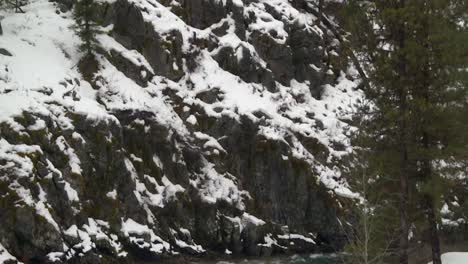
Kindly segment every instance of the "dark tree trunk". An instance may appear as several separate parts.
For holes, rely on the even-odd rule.
[[[425,193],[423,196],[423,208],[426,219],[427,220],[429,237],[430,241],[432,257],[432,264],[442,264],[441,259],[441,253],[439,236],[437,218],[435,210],[434,200],[433,196],[438,194],[433,191],[430,193]],[[432,172],[429,158],[423,161],[422,173],[423,179],[427,182],[433,187],[435,183],[432,179]],[[429,136],[427,132],[423,132],[423,147],[429,152]]]
[[[441,254],[440,243],[437,225],[437,220],[435,212],[434,204],[432,199],[429,195],[425,198],[426,202],[425,200],[426,209],[425,207],[427,221],[428,219],[430,240],[432,252],[432,263],[435,264],[442,264],[441,258]]]
[[[85,21],[85,36],[86,34],[85,41],[87,53],[88,58],[89,57],[92,55],[91,38],[91,34],[90,19],[89,12],[91,12],[91,8],[88,1],[86,3],[85,10],[86,8]]]
[[[406,146],[402,146],[402,160],[400,176],[400,204],[399,208],[400,218],[400,231],[399,250],[399,254],[400,264],[408,264],[408,260],[409,258],[408,254],[409,242],[409,232],[408,209],[409,189],[407,169],[408,163],[408,157],[407,153]],[[405,133],[401,133],[403,137],[406,137]],[[400,129],[406,129],[404,126]]]
[[[434,184],[436,184],[433,179],[434,175],[432,173],[431,162],[431,158],[425,158],[422,163],[422,171],[423,180],[427,182],[431,185],[431,193],[425,193],[424,198],[423,204],[426,218],[428,222],[430,241],[432,253],[432,258],[433,264],[441,264],[441,256],[440,243],[437,224],[437,219],[435,211],[434,201],[433,197],[438,194],[434,190]],[[423,127],[424,125],[422,141],[423,147],[426,152],[430,152],[431,150],[430,136],[427,130],[429,120],[424,120]],[[428,105],[429,103],[429,84],[425,84],[423,88],[424,95],[424,99]],[[429,70],[427,66],[423,74],[427,77],[424,79],[429,80]],[[427,119],[427,113],[423,116]]]
[[[399,208],[400,222],[399,256],[399,264],[408,264],[409,258],[408,250],[409,248],[409,222],[408,211],[409,189],[409,175],[408,138],[408,125],[407,114],[408,108],[407,85],[407,65],[406,58],[404,55],[399,58],[399,63],[397,71],[399,72],[400,80],[399,96],[398,101],[400,112],[399,132],[400,154],[400,177],[399,181],[400,185]],[[398,41],[399,49],[402,50],[406,47],[406,31],[403,24],[402,24],[398,33]],[[401,0],[399,4],[399,8],[405,8],[405,1]]]
[[[433,189],[435,183],[432,177],[436,177],[433,173],[431,165],[432,161],[432,157],[426,157],[422,163],[423,167],[421,171],[423,175],[423,180],[430,183],[431,187],[431,193],[424,195],[424,201],[423,201],[425,213],[428,223],[431,248],[432,252],[432,260],[433,264],[442,264],[441,259],[441,253],[439,236],[438,231],[437,217],[435,211],[434,196],[440,195]],[[431,104],[430,95],[430,85],[429,80],[431,79],[430,66],[430,54],[425,55],[422,84],[422,96],[425,104],[429,105]],[[428,128],[430,125],[429,115],[423,111],[422,138],[422,144],[425,152],[430,154],[432,145],[431,143],[432,139]],[[429,38],[429,21],[423,21],[424,39],[423,47],[428,54],[430,49]]]
[[[430,241],[432,253],[432,258],[433,264],[442,264],[441,260],[441,256],[440,243],[438,231],[437,218],[435,211],[434,201],[433,196],[438,194],[431,188],[431,193],[425,193],[424,198],[423,204],[426,217],[428,222]],[[423,175],[423,179],[427,182],[433,187],[435,183],[433,179],[431,164],[431,158],[426,158],[423,162],[423,167],[421,171]],[[423,130],[423,135],[422,139],[423,147],[426,152],[430,152],[430,147],[431,149],[429,134],[425,127]],[[428,104],[429,102],[429,84],[422,88],[424,89],[424,98]],[[428,68],[424,73],[429,73]],[[423,120],[426,122],[431,122],[428,120]],[[423,124],[423,126],[427,126],[427,124]]]

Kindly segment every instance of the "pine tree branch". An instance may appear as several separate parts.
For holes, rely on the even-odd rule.
[[[15,3],[9,0],[4,0],[6,3],[12,6],[18,11],[21,13],[25,13],[25,11],[23,10],[18,2]]]

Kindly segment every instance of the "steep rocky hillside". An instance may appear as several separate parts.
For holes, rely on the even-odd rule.
[[[86,81],[77,68],[81,55],[78,51],[79,40],[72,29],[71,1],[31,0],[24,8],[25,14],[1,11],[3,33],[0,40],[0,261],[32,263],[129,263],[181,256],[234,255],[264,256],[292,252],[320,252],[338,250],[343,246],[342,226],[354,194],[348,187],[341,164],[351,149],[348,136],[352,128],[347,124],[354,105],[362,96],[355,79],[357,74],[343,54],[340,41],[323,25],[319,25],[313,5],[304,0],[100,0],[98,19],[104,24],[99,37],[99,68],[92,80]]]

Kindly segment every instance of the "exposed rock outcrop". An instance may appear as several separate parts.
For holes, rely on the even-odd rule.
[[[29,87],[15,75],[15,64],[10,62],[12,71],[0,70],[0,81],[8,88],[0,89],[0,102],[21,101],[21,106],[9,106],[7,114],[0,116],[0,245],[19,261],[27,263],[106,263],[160,260],[177,256],[200,256],[231,253],[235,255],[265,256],[284,253],[327,252],[342,249],[344,241],[340,220],[345,220],[352,195],[340,170],[343,156],[350,152],[347,133],[350,128],[343,120],[361,94],[346,67],[340,68],[330,62],[340,54],[339,43],[331,34],[317,27],[315,17],[285,1],[195,0],[156,1],[152,0],[100,1],[98,16],[107,31],[99,36],[99,69],[92,86],[82,79],[71,62],[77,60],[76,43],[67,43],[73,36],[64,25],[72,24],[66,14],[55,14],[53,5],[43,0],[34,0],[42,5],[35,19],[40,19],[48,10],[57,27],[49,26],[51,41],[45,44],[61,50],[53,59],[59,57],[70,70],[43,83],[39,77],[35,86]],[[59,1],[64,12],[70,7],[69,1]],[[57,32],[68,34],[62,40]],[[28,89],[27,97],[21,90]]]

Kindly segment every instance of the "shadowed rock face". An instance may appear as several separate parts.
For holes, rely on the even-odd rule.
[[[182,69],[182,37],[178,31],[171,31],[163,36],[158,32],[155,31],[151,24],[144,21],[140,10],[126,1],[119,1],[111,9],[106,12],[115,12],[111,17],[109,23],[114,24],[114,34],[117,40],[123,45],[129,49],[135,49],[143,54],[155,71],[157,75],[165,76],[171,79],[179,79],[183,73],[179,70],[174,70],[174,64]]]
[[[315,26],[313,16],[280,0],[276,5],[267,1],[213,0],[138,1],[120,0],[98,6],[98,17],[113,28],[108,35],[123,48],[102,50],[102,58],[138,86],[127,86],[123,90],[140,89],[150,98],[163,102],[160,109],[153,105],[123,108],[112,107],[116,99],[130,105],[134,102],[110,89],[112,80],[104,74],[109,66],[96,74],[96,100],[107,112],[103,117],[94,118],[87,113],[57,102],[49,102],[43,112],[25,111],[13,121],[26,129],[20,132],[8,123],[0,123],[1,149],[14,156],[0,157],[0,244],[19,260],[28,263],[128,263],[174,258],[178,254],[185,256],[221,255],[230,252],[235,255],[264,256],[282,253],[323,252],[342,249],[344,239],[338,220],[346,219],[347,201],[339,197],[320,179],[326,168],[337,171],[341,161],[332,146],[339,121],[328,122],[333,110],[315,113],[307,104],[319,101],[325,85],[335,85],[341,70],[331,63],[340,51],[335,39]],[[229,106],[230,92],[245,86],[253,90],[252,95],[271,96],[274,109],[243,110],[241,106]],[[214,84],[201,82],[221,73],[237,81]],[[158,24],[158,18],[165,18],[169,12],[172,20],[183,25],[179,28]],[[66,87],[82,87],[79,81],[70,79],[61,84]],[[138,63],[120,50],[138,52]],[[218,72],[203,72],[205,66],[216,67]],[[28,129],[40,121],[46,124],[37,129]],[[50,94],[47,86],[38,92]],[[25,201],[25,192],[33,201]],[[297,111],[290,110],[298,105],[302,107]],[[70,6],[67,0],[62,6]]]
[[[243,211],[222,200],[212,205],[200,200],[197,189],[190,185],[190,178],[203,170],[205,157],[197,142],[186,142],[184,138],[158,123],[150,113],[138,112],[120,112],[115,114],[121,124],[105,123],[96,123],[78,115],[74,116],[75,132],[57,129],[31,136],[28,141],[39,143],[44,153],[31,158],[35,164],[34,182],[25,181],[20,183],[33,193],[39,194],[36,182],[40,182],[57,223],[64,227],[89,225],[89,218],[105,220],[110,224],[106,231],[118,235],[126,247],[138,257],[145,255],[148,260],[158,259],[162,254],[154,254],[131,244],[121,232],[121,219],[129,217],[139,223],[148,223],[148,213],[135,196],[133,191],[137,189],[132,174],[125,165],[130,152],[142,160],[132,161],[136,173],[151,192],[151,181],[146,179],[144,175],[149,175],[159,183],[163,176],[186,189],[184,193],[178,193],[168,201],[163,208],[154,207],[149,209],[156,219],[154,227],[158,235],[167,241],[182,239],[187,242],[194,241],[208,250],[223,252],[228,247],[233,253],[257,256],[274,252],[317,252],[342,244],[336,222],[338,211],[334,208],[336,201],[326,192],[326,188],[317,184],[308,165],[300,161],[284,161],[281,154],[288,151],[284,143],[272,142],[256,135],[256,126],[245,119],[245,123],[226,120],[224,126],[231,125],[226,141],[221,143],[229,155],[213,158],[217,171],[234,175],[239,186],[249,192],[251,198],[246,200],[247,210],[269,223],[259,226],[247,222],[243,228],[233,218],[242,216]],[[79,244],[80,239],[57,231],[46,221],[35,213],[35,208],[14,206],[16,199],[11,191],[4,190],[8,198],[2,199],[0,233],[4,239],[3,245],[25,259],[38,259],[43,262],[47,253],[60,251],[63,243]],[[315,232],[325,244],[300,244],[301,240],[293,247],[287,241],[281,242],[266,253],[259,245],[267,234],[282,234],[281,225],[286,225],[297,233]],[[47,138],[48,134],[63,137],[79,158],[83,175],[75,175],[69,170],[67,157]],[[68,201],[64,178],[78,193],[81,203]],[[102,243],[98,248],[98,252],[112,255],[116,253],[114,248],[107,242],[94,237],[93,241]],[[9,142],[23,141],[14,133],[3,127],[2,135]],[[170,230],[181,227],[190,230],[191,238],[186,238],[184,233],[174,233]],[[201,255],[190,248],[179,248],[180,253],[191,255]],[[209,128],[214,134],[225,134],[225,130],[215,126]],[[79,133],[86,144],[73,138],[73,133]],[[106,195],[115,189],[117,194],[116,200]],[[161,163],[157,165],[153,162],[154,156],[159,157]],[[45,164],[51,162],[60,175]],[[138,125],[136,121],[144,120],[145,126]],[[12,176],[15,172],[1,171]],[[90,252],[85,258],[94,258]],[[279,245],[289,246],[281,249]]]
[[[190,26],[200,29],[214,28],[213,33],[222,38],[230,27],[240,40],[246,40],[245,44],[252,45],[253,51],[245,47],[244,43],[236,47],[220,46],[217,38],[200,39],[195,33],[191,38],[191,42],[202,48],[206,46],[210,49],[220,48],[214,57],[222,68],[240,77],[247,82],[261,83],[271,91],[275,91],[275,81],[288,86],[293,79],[301,82],[308,81],[313,95],[319,98],[321,86],[333,82],[333,71],[337,74],[341,69],[335,68],[330,64],[339,51],[339,46],[332,44],[335,39],[330,36],[326,38],[327,32],[322,33],[320,28],[305,26],[298,17],[291,19],[292,14],[284,14],[277,10],[275,5],[260,1],[264,5],[265,11],[272,18],[283,24],[288,37],[278,42],[279,34],[276,29],[263,30],[255,27],[255,23],[266,19],[246,7],[236,4],[231,0],[225,1],[205,0],[187,1],[161,1]],[[106,23],[113,24],[116,38],[125,46],[142,52],[156,70],[157,74],[177,79],[183,72],[174,72],[171,68],[174,63],[182,67],[181,61],[185,55],[182,51],[182,37],[178,31],[172,31],[162,35],[154,30],[150,24],[143,21],[142,13],[137,7],[123,0],[119,0],[114,6],[104,8]],[[236,59],[236,54],[242,53],[241,59]],[[262,60],[267,64],[261,65],[258,59]],[[302,5],[296,2],[296,6]]]

